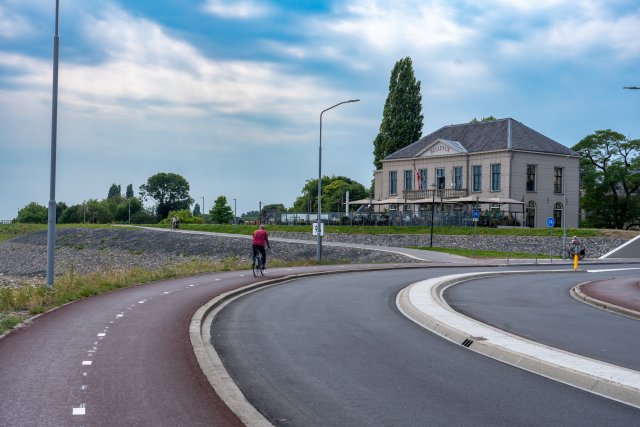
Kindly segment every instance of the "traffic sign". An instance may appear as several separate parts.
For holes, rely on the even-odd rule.
[[[548,217],[546,221],[547,226],[551,228],[552,227],[554,227],[555,223],[555,221],[553,217]]]
[[[478,219],[480,216],[480,212],[478,210],[474,209],[472,213],[473,220],[474,219]]]
[[[313,223],[312,235],[317,236],[318,234],[318,229],[319,227],[319,230],[320,236],[324,236],[324,223],[320,223],[320,228],[319,226],[318,228],[318,223]]]

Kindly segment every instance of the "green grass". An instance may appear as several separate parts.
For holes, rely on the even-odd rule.
[[[502,251],[482,250],[461,249],[453,248],[431,247],[410,247],[414,249],[428,250],[473,258],[508,258],[515,259],[513,258],[528,259],[542,259],[549,258],[549,254],[538,254],[507,252]]]
[[[513,228],[464,227],[444,226],[433,228],[434,235],[493,235],[516,236],[549,236],[549,229]],[[423,226],[325,226],[325,233],[348,234],[430,234],[432,228]],[[250,235],[257,229],[255,225],[196,224],[195,224],[181,224],[181,229],[188,230],[215,232],[234,234]],[[311,226],[299,225],[266,225],[267,230],[274,232],[294,232],[311,233]],[[603,231],[595,229],[567,229],[567,235],[582,237],[594,237],[607,235]],[[555,228],[551,230],[551,236],[558,237],[563,235],[563,229]],[[151,227],[168,228],[168,225],[162,225],[158,224]]]
[[[11,287],[0,287],[0,335],[22,322],[27,313],[31,315],[42,313],[66,303],[118,289],[166,279],[191,276],[206,273],[237,270],[246,270],[250,267],[246,260],[242,260],[235,258],[229,258],[219,261],[195,260],[154,270],[141,268],[115,271],[105,271],[82,275],[71,272],[56,277],[53,288],[48,288],[45,283],[33,284]],[[277,259],[270,259],[268,267],[273,268],[295,266],[318,265],[316,261],[311,259],[285,263]],[[349,263],[349,260],[339,260],[338,263]],[[328,261],[320,264],[334,264]],[[25,315],[15,315],[16,311]]]

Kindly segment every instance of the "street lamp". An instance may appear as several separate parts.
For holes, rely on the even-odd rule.
[[[436,187],[436,183],[432,183],[430,187],[433,187],[433,194],[431,216],[431,222],[430,243],[430,247],[433,247],[433,240],[434,222],[435,202]]]
[[[321,175],[322,157],[322,117],[325,112],[330,110],[338,106],[346,103],[350,103],[359,102],[359,99],[355,99],[341,102],[330,107],[324,110],[320,114],[320,122],[319,145],[319,161],[318,184],[318,196],[317,229],[317,261],[320,262],[321,260],[321,247],[322,243],[321,228],[321,181],[322,173]]]
[[[236,206],[236,198],[232,199],[234,200],[234,225],[237,224]]]
[[[640,87],[636,86],[626,86],[628,87],[623,87],[623,89],[636,90],[640,90]]]
[[[47,246],[47,264],[46,279],[48,287],[52,287],[54,282],[55,249],[56,237],[56,229],[55,231],[56,217],[55,185],[56,175],[56,156],[57,134],[57,115],[58,93],[58,68],[59,46],[58,26],[59,8],[59,0],[56,0],[55,24],[54,43],[53,68],[52,112],[50,178],[50,197],[48,207],[48,223]]]
[[[202,206],[201,213],[203,221],[203,222],[205,221],[204,210],[204,195],[202,198]]]

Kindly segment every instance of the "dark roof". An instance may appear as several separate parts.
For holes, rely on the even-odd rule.
[[[461,124],[446,126],[387,156],[385,160],[410,158],[415,157],[436,140],[458,141],[469,153],[475,153],[508,149],[567,155],[576,154],[572,150],[513,119],[507,118],[493,121]],[[508,136],[509,130],[509,123],[511,128],[511,147],[508,146],[509,140]]]

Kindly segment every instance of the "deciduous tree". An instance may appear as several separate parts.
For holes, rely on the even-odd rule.
[[[219,196],[215,201],[213,206],[209,213],[212,221],[216,223],[227,224],[233,222],[233,212],[232,208],[228,205],[227,200],[225,196]]]
[[[585,193],[581,201],[581,206],[588,214],[587,224],[593,226],[604,226],[618,228],[623,228],[624,224],[632,221],[640,216],[637,192],[640,188],[640,140],[628,140],[624,135],[608,129],[597,131],[593,134],[587,136],[572,148],[581,154],[581,185]]]
[[[175,210],[189,209],[194,200],[189,194],[190,186],[186,179],[180,175],[172,173],[158,173],[148,178],[147,183],[140,186],[140,195],[143,200],[150,198],[156,200],[156,214],[159,220],[166,218],[170,211]]]
[[[48,221],[48,208],[35,202],[32,202],[27,205],[18,211],[18,214],[15,221],[19,223],[27,223],[46,224]]]

